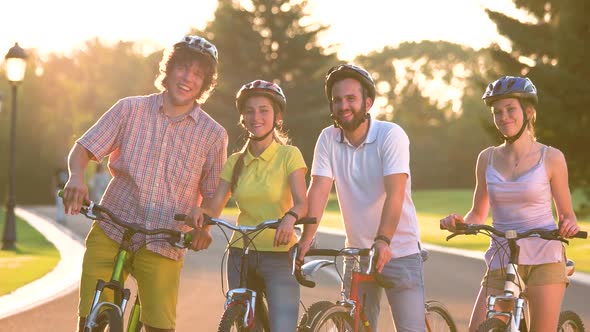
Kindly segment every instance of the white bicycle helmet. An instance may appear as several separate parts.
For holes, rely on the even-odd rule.
[[[282,90],[277,84],[263,80],[257,80],[244,84],[236,94],[236,106],[239,111],[243,103],[248,96],[255,95],[262,95],[266,96],[270,98],[278,104],[280,108],[279,112],[286,112],[286,99],[285,95]]]
[[[214,44],[202,37],[194,35],[188,36],[183,37],[181,41],[180,41],[173,46],[178,47],[186,47],[196,52],[202,53],[210,56],[214,59],[217,64],[218,60],[218,53],[217,49]]]

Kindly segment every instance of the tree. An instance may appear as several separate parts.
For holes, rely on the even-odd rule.
[[[484,70],[491,61],[487,52],[477,51],[465,46],[441,41],[404,42],[396,47],[386,47],[381,51],[358,57],[355,61],[370,71],[377,85],[378,95],[375,111],[377,117],[397,123],[403,127],[410,139],[410,149],[413,187],[421,189],[428,188],[461,188],[474,186],[474,167],[478,152],[492,143],[487,133],[490,126],[489,113],[481,99],[483,82],[487,71]],[[382,112],[378,113],[380,107]]]
[[[320,130],[329,124],[329,114],[323,88],[323,79],[328,68],[337,63],[336,55],[317,45],[317,35],[328,27],[317,24],[305,24],[307,1],[271,0],[251,0],[246,8],[241,2],[229,0],[220,0],[213,19],[203,31],[192,31],[211,40],[217,46],[220,56],[220,69],[219,86],[206,104],[205,109],[227,129],[230,136],[230,151],[234,151],[244,143],[240,138],[243,132],[237,125],[239,116],[235,108],[235,95],[241,85],[255,79],[263,79],[276,82],[282,87],[287,97],[286,127],[294,144],[301,149],[308,163],[311,163],[313,148]]]
[[[525,75],[531,78],[538,90],[540,102],[537,108],[538,115],[535,127],[537,135],[544,143],[558,148],[563,151],[568,161],[570,182],[574,188],[580,188],[586,192],[586,196],[590,199],[590,156],[587,145],[590,141],[590,113],[587,109],[590,102],[590,66],[587,59],[590,52],[590,44],[586,42],[590,37],[590,2],[586,0],[572,0],[568,1],[552,0],[513,0],[517,7],[529,13],[532,22],[523,22],[499,12],[486,10],[490,18],[497,25],[498,31],[512,42],[512,50],[505,51],[494,45],[491,50],[500,72],[506,75]]]
[[[111,46],[103,45],[97,38],[87,41],[85,48],[76,51],[70,56],[51,54],[42,59],[34,50],[26,50],[30,54],[27,75],[19,91],[19,105],[17,121],[17,181],[16,196],[19,204],[37,204],[49,201],[52,196],[51,180],[56,168],[64,166],[66,156],[73,143],[112,105],[120,98],[128,96],[156,92],[153,84],[157,71],[157,62],[161,56],[145,56],[136,49],[134,43],[121,42]],[[0,183],[6,183],[7,154],[0,154]],[[8,135],[0,135],[0,151],[7,151],[1,147],[7,144]],[[3,128],[9,121],[0,121],[0,133],[8,133]],[[8,117],[11,112],[1,112],[0,117]],[[0,188],[0,199],[5,195],[4,188]]]

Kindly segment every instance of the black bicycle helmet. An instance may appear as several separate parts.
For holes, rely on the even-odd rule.
[[[256,80],[243,85],[237,93],[235,103],[236,101],[236,107],[239,112],[248,96],[256,95],[263,95],[268,97],[275,102],[280,107],[279,112],[286,112],[286,99],[285,95],[282,90],[277,84],[263,80]]]
[[[368,96],[374,101],[376,92],[375,85],[373,80],[368,72],[362,68],[352,64],[342,64],[337,66],[333,67],[327,72],[325,80],[325,92],[329,101],[331,101],[332,95],[332,87],[335,82],[347,78],[353,78],[357,80],[368,90]]]
[[[218,52],[214,44],[210,42],[204,38],[199,36],[194,35],[192,36],[186,36],[182,38],[179,42],[174,45],[174,47],[186,47],[196,52],[202,53],[212,57],[217,64],[218,60]]]
[[[530,79],[525,77],[504,76],[489,84],[482,98],[486,105],[491,107],[494,102],[501,99],[510,98],[521,98],[530,100],[533,104],[537,104],[538,101],[537,90]]]

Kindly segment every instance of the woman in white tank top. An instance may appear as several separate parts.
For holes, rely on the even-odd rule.
[[[505,142],[498,146],[486,148],[479,154],[476,167],[476,183],[472,208],[464,217],[453,213],[440,221],[442,227],[452,230],[457,222],[484,224],[491,208],[494,227],[501,230],[512,229],[522,231],[534,228],[557,229],[552,212],[552,201],[554,201],[559,221],[560,234],[565,237],[571,237],[579,231],[572,205],[568,182],[567,165],[563,154],[558,149],[544,145],[536,141],[533,125],[536,117],[537,90],[528,78],[505,76],[490,84],[482,98],[491,109],[495,125]],[[564,269],[564,276],[527,285],[531,323],[530,331],[556,331],[561,303],[564,297],[567,280]],[[563,246],[559,242],[536,239],[518,240],[521,247],[519,264],[538,267],[540,273],[554,269],[556,264],[563,264],[564,258]],[[470,320],[470,331],[474,331],[486,319],[486,295],[502,293],[502,289],[481,286]],[[489,267],[488,275],[491,271],[502,269],[508,260],[497,255],[493,257],[497,245],[492,242],[485,256]]]

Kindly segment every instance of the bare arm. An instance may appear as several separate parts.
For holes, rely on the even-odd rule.
[[[567,164],[563,153],[557,149],[553,148],[548,149],[546,159],[546,165],[550,181],[551,189],[560,226],[560,234],[565,237],[570,237],[576,234],[580,229],[577,223],[577,218],[573,209],[570,190],[569,189]]]
[[[493,148],[489,148],[484,150],[479,154],[476,166],[476,183],[473,198],[472,207],[469,212],[468,211],[464,218],[460,214],[453,213],[446,217],[441,219],[440,223],[442,228],[453,230],[456,222],[462,222],[478,224],[484,224],[487,218],[489,211],[489,197],[485,175],[486,170]]]
[[[305,168],[301,168],[292,172],[289,176],[289,181],[293,203],[293,207],[289,210],[296,214],[301,218],[307,214],[308,206],[306,192],[305,174],[306,170]],[[290,214],[286,214],[283,218],[281,224],[275,233],[273,244],[273,246],[285,245],[289,243],[293,235],[294,225],[296,218]]]
[[[305,225],[303,233],[300,241],[301,249],[299,259],[303,259],[305,255],[312,243],[327,204],[333,181],[331,178],[320,176],[312,176],[311,183],[307,193],[308,205],[308,217],[314,217],[318,220],[316,224],[309,225]]]
[[[404,173],[398,173],[385,176],[384,181],[385,192],[386,196],[382,210],[380,224],[376,235],[383,236],[390,240],[392,239],[398,226],[405,195],[405,191],[408,175]],[[378,254],[378,260],[375,267],[378,272],[381,272],[386,263],[392,258],[392,252],[390,246],[387,242],[378,240],[375,243]]]
[[[70,151],[68,159],[69,178],[64,188],[63,200],[64,204],[65,212],[69,214],[79,214],[83,202],[90,200],[88,192],[88,188],[85,183],[84,178],[85,171],[89,163],[92,158],[92,154],[80,144],[76,143]]]

